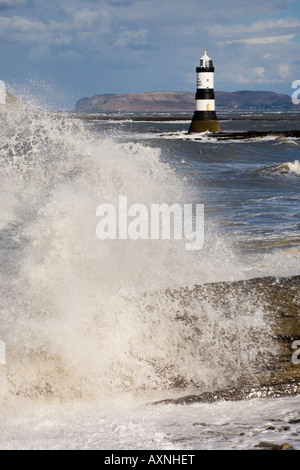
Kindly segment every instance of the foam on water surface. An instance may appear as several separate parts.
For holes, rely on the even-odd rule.
[[[1,417],[0,429],[1,433],[0,448],[10,450],[32,449],[37,450],[97,450],[153,450],[167,451],[186,450],[191,454],[198,450],[266,450],[258,444],[280,445],[287,443],[296,450],[300,449],[299,432],[299,397],[288,397],[277,399],[256,399],[243,402],[222,402],[211,404],[145,406],[127,402],[125,409],[121,402],[115,402],[113,409],[110,402],[105,406],[91,403],[38,403],[23,401],[23,411],[20,418],[19,407],[12,404]],[[106,455],[111,456],[108,451]]]

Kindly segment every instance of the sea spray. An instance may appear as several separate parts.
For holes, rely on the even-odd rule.
[[[288,162],[288,166],[290,170],[291,171],[295,173],[300,175],[300,164],[299,160],[295,160],[294,162]]]
[[[288,162],[279,164],[263,165],[256,168],[252,171],[259,173],[263,175],[271,175],[275,174],[282,175],[299,175],[300,173],[300,165],[299,160],[295,160],[294,162]]]
[[[161,161],[159,149],[129,142],[119,143],[109,134],[100,135],[89,131],[81,121],[68,116],[20,109],[1,115],[0,179],[7,203],[1,210],[1,327],[1,338],[7,346],[7,376],[9,393],[27,396],[101,397],[124,391],[129,391],[196,387],[202,390],[225,387],[254,371],[257,357],[269,349],[266,338],[268,330],[263,317],[263,307],[252,309],[248,298],[231,299],[237,314],[231,318],[227,308],[216,308],[208,301],[186,303],[183,297],[171,298],[164,294],[166,290],[243,276],[234,254],[207,222],[205,229],[206,241],[202,250],[192,252],[184,250],[184,240],[99,240],[96,235],[96,209],[100,203],[116,204],[120,195],[126,195],[129,202],[149,205],[153,203],[186,203],[189,192],[176,172]]]

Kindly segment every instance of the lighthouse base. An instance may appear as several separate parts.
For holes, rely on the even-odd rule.
[[[217,119],[216,112],[203,112],[195,111],[188,133],[195,133],[212,132],[216,132],[216,133],[221,131],[220,125]]]

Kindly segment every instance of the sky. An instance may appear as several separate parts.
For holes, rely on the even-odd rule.
[[[249,90],[267,90],[292,95],[291,83],[300,78],[300,0],[79,0],[0,0],[0,80],[17,93],[23,91],[41,97],[48,97],[53,106],[62,109],[74,109],[76,101],[82,97],[111,93],[127,93],[157,91],[196,91],[196,68],[205,49],[214,62],[215,70],[215,89],[226,91]]]

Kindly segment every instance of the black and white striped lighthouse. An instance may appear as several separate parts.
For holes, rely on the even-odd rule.
[[[196,67],[197,77],[197,91],[195,96],[196,100],[196,107],[191,124],[190,123],[189,133],[199,133],[208,131],[213,132],[220,132],[220,126],[216,116],[215,105],[214,80],[214,69],[213,62],[207,54],[206,50],[205,53],[200,60],[200,67]]]

